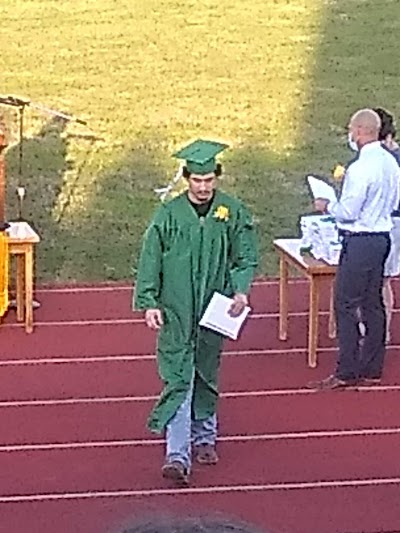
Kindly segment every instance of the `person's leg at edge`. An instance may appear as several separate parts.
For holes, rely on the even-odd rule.
[[[382,292],[385,309],[386,317],[386,343],[389,343],[391,338],[390,331],[391,322],[392,314],[394,306],[394,296],[390,277],[386,277],[384,280]]]

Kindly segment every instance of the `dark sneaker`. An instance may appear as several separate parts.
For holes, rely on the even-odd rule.
[[[210,444],[204,444],[195,446],[194,451],[195,449],[195,455],[196,459],[199,464],[208,465],[214,465],[218,463],[219,458],[216,451],[215,446]]]
[[[178,486],[189,486],[189,477],[188,472],[184,465],[178,461],[174,461],[172,462],[167,462],[162,468],[162,474],[164,478],[172,481]]]

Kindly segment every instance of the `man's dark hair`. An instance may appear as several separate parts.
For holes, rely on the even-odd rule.
[[[233,519],[222,516],[206,516],[208,517],[196,516],[187,517],[155,516],[153,515],[148,518],[128,523],[116,533],[269,533],[252,525]]]
[[[222,172],[222,165],[219,163],[217,163],[216,167],[214,171],[214,172],[216,176],[217,177],[221,176]],[[183,177],[187,178],[188,179],[191,175],[191,174],[186,166],[184,166],[182,171]]]
[[[381,127],[379,133],[379,140],[384,141],[388,135],[392,135],[393,139],[396,135],[396,131],[394,123],[394,117],[389,112],[382,108],[375,108],[374,110],[379,116],[381,120]]]

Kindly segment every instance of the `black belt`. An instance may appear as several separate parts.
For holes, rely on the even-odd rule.
[[[390,236],[390,232],[351,232],[347,230],[343,230],[339,229],[339,236],[346,237],[355,237],[376,236],[381,236],[388,237]]]

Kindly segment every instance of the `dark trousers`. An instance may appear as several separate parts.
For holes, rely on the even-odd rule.
[[[343,237],[343,246],[336,278],[335,297],[335,308],[337,324],[339,347],[339,354],[337,363],[336,376],[342,380],[357,379],[362,377],[371,378],[380,377],[383,369],[385,349],[386,318],[382,294],[384,264],[390,250],[390,239],[389,234],[358,234]],[[357,310],[360,309],[362,318],[366,328],[366,337],[360,346]]]

